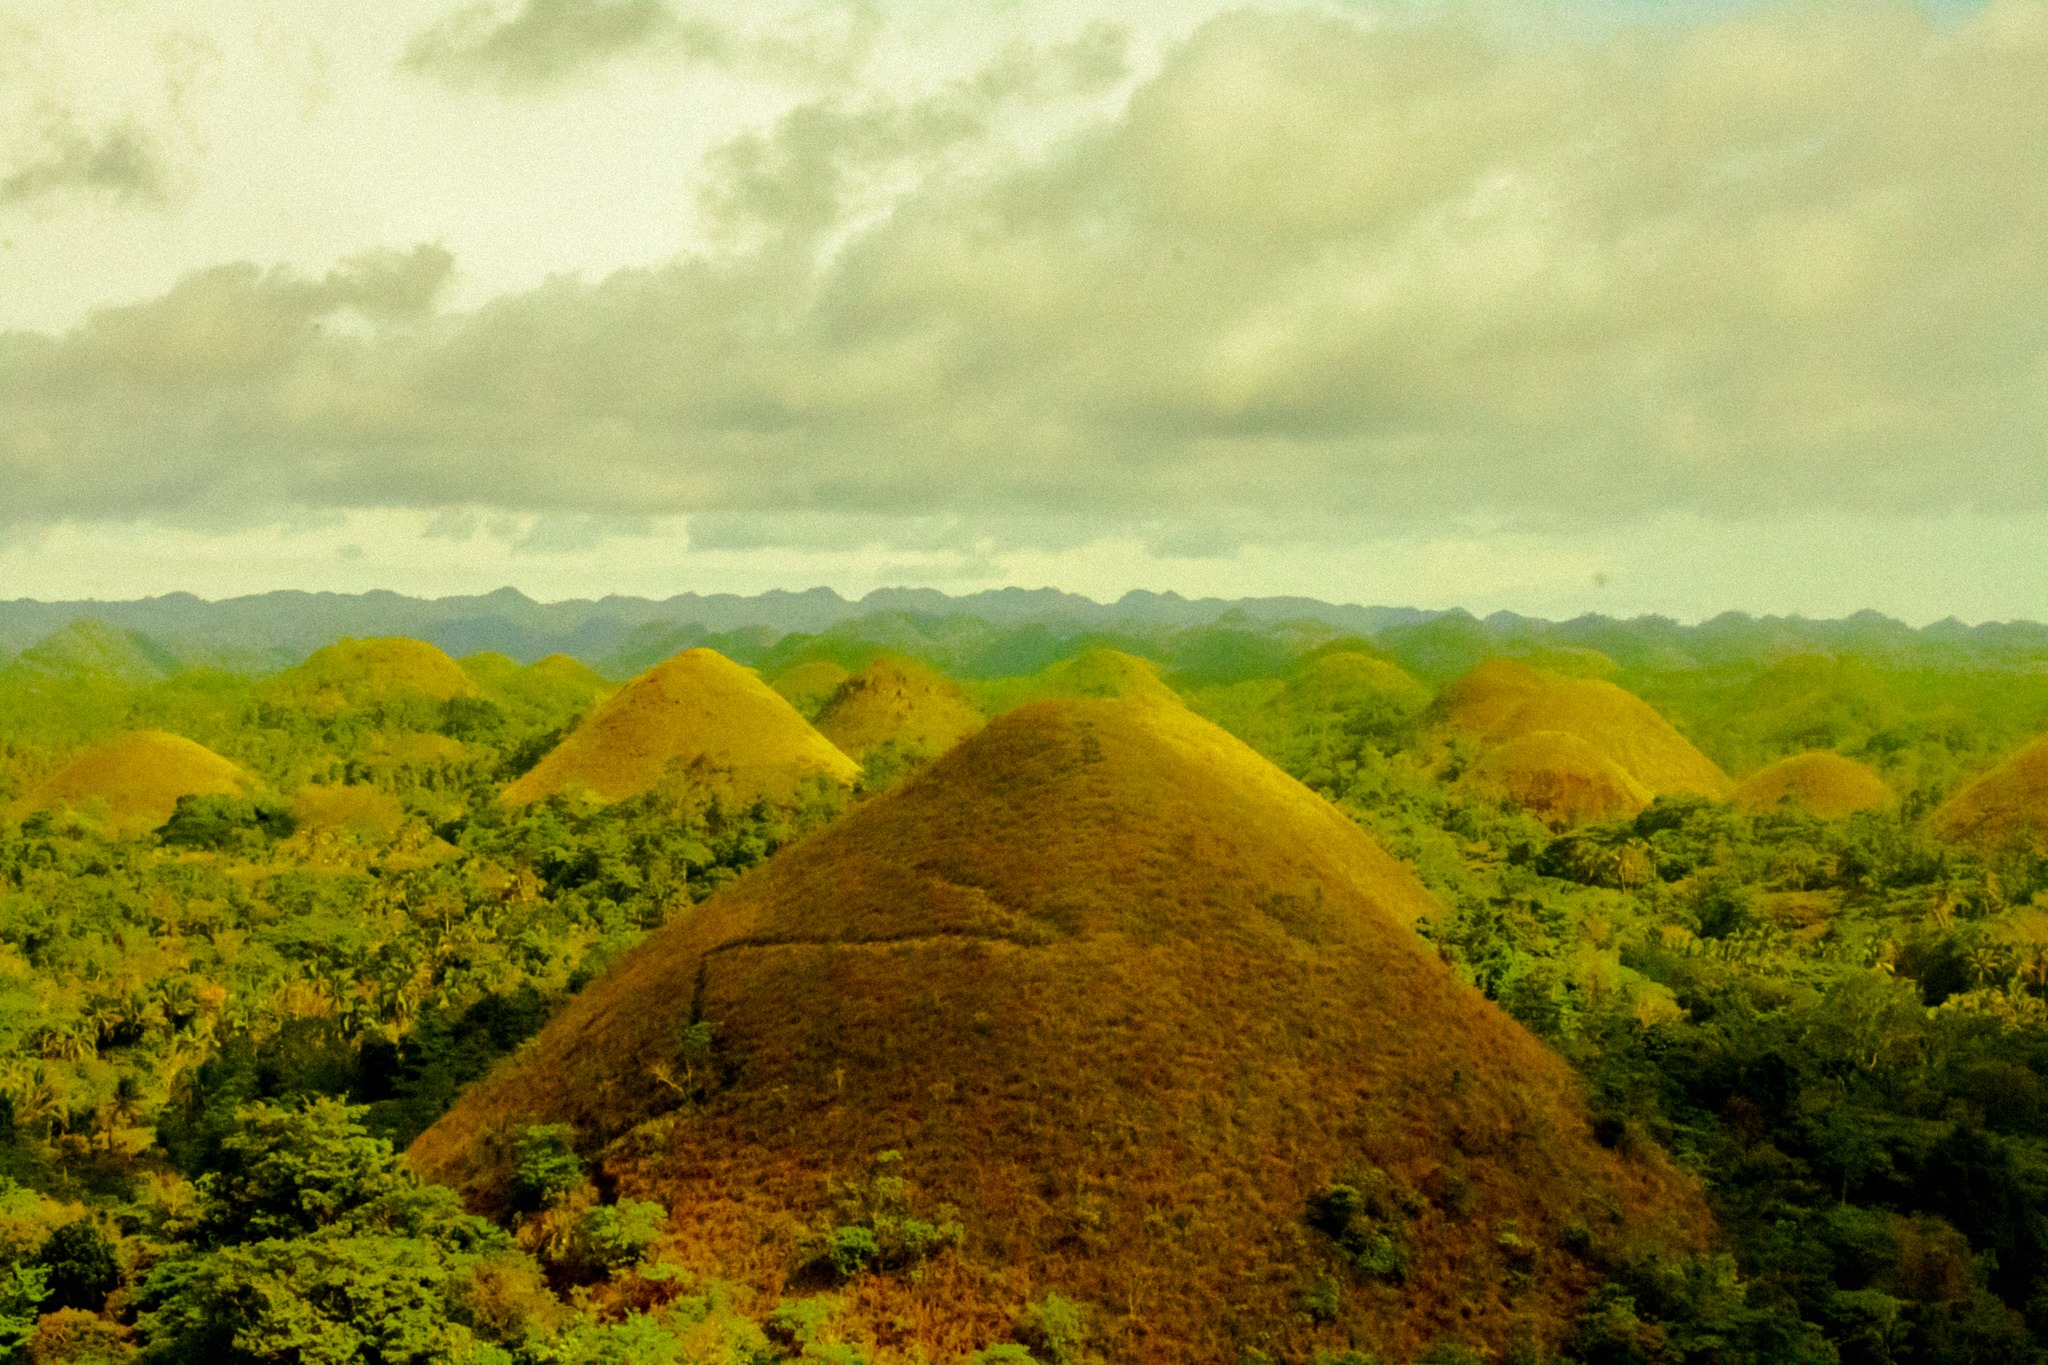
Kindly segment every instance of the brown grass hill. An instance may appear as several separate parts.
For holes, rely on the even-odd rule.
[[[1813,751],[1793,755],[1767,766],[1743,781],[1733,795],[1734,804],[1750,811],[1766,812],[1788,805],[1823,819],[1841,819],[1858,812],[1891,809],[1898,799],[1877,772],[1869,766],[1830,751]]]
[[[422,640],[395,638],[345,639],[316,651],[302,663],[270,680],[261,691],[267,701],[296,706],[323,714],[409,700],[435,702],[477,697],[483,694],[476,680],[442,650]]]
[[[1506,659],[1491,659],[1446,686],[1431,707],[1432,716],[1448,731],[1472,736],[1485,748],[1543,730],[1574,734],[1627,773],[1651,795],[1696,795],[1726,800],[1732,794],[1735,783],[1648,704],[1618,686],[1603,679],[1561,676]]]
[[[159,730],[138,730],[120,734],[81,751],[37,787],[19,804],[22,813],[66,805],[114,834],[133,835],[157,829],[169,820],[182,796],[244,794],[257,786],[253,778],[236,764],[189,739]]]
[[[981,727],[984,718],[954,682],[910,660],[883,655],[843,682],[816,718],[817,729],[840,750],[864,765],[886,745],[902,758],[918,763],[938,756]]]
[[[850,675],[846,668],[828,660],[813,660],[798,665],[777,676],[770,685],[807,719],[814,721],[819,713]]]
[[[1632,817],[1650,804],[1653,795],[1623,768],[1576,734],[1551,730],[1539,730],[1519,735],[1482,753],[1464,772],[1460,784],[1471,790],[1509,802],[1558,829],[1583,822]]]
[[[2043,736],[1959,790],[1933,814],[1931,825],[1941,836],[1989,850],[2017,847],[2048,850],[2048,736]]]
[[[1695,1188],[1653,1152],[1624,1156],[1595,1142],[1576,1076],[1519,1025],[1454,976],[1410,925],[1435,905],[1417,880],[1353,822],[1222,730],[1179,706],[1132,700],[1063,700],[1028,705],[994,721],[906,783],[787,850],[650,937],[573,1000],[534,1042],[465,1094],[410,1150],[415,1166],[488,1208],[504,1197],[511,1140],[526,1123],[570,1123],[620,1195],[661,1201],[670,1211],[668,1255],[751,1288],[763,1302],[819,1284],[821,1237],[859,1227],[908,1258],[900,1217],[959,1221],[961,1241],[910,1276],[885,1267],[850,1284],[842,1326],[879,1361],[950,1360],[1013,1336],[1024,1303],[1050,1292],[1089,1306],[1095,1351],[1109,1362],[1291,1360],[1358,1342],[1400,1360],[1446,1334],[1495,1352],[1517,1331],[1555,1343],[1589,1283],[1580,1236],[1696,1244],[1710,1226]],[[685,1028],[708,1023],[713,1044],[692,1063]],[[1324,1321],[1302,1311],[1303,1295],[1323,1285]]]
[[[563,790],[581,789],[603,801],[617,801],[651,790],[673,768],[690,770],[696,782],[742,802],[764,795],[789,797],[811,776],[849,785],[859,776],[858,765],[831,744],[753,672],[710,649],[686,650],[635,678],[597,706],[554,750],[504,791],[505,801],[522,805]]]

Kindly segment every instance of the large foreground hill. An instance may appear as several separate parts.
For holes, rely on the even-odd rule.
[[[1594,1275],[1582,1256],[1629,1240],[1696,1245],[1707,1220],[1692,1185],[1654,1155],[1626,1156],[1595,1141],[1578,1083],[1559,1059],[1452,973],[1411,926],[1439,907],[1357,824],[1219,729],[1177,705],[1139,699],[1070,699],[1031,703],[994,722],[899,788],[793,848],[650,937],[416,1142],[413,1161],[488,1206],[505,1200],[512,1140],[530,1123],[569,1123],[619,1195],[663,1202],[676,1252],[691,1266],[770,1294],[799,1291],[869,1241],[907,1257],[903,1218],[957,1244],[910,1273],[864,1276],[849,1303],[849,1335],[942,1360],[1006,1338],[1024,1301],[1051,1291],[1089,1306],[1110,1361],[1239,1360],[1255,1349],[1285,1360],[1361,1342],[1401,1360],[1446,1334],[1498,1351],[1514,1340],[1559,1341]]]

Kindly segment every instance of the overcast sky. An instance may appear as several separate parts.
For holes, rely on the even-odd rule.
[[[1886,610],[1910,619],[2048,617],[2048,0],[1970,6],[1873,3],[1211,6],[1189,3],[685,3],[681,0],[0,1],[0,598],[382,587],[433,595],[513,584],[537,596],[913,584],[1265,594],[1541,613]]]

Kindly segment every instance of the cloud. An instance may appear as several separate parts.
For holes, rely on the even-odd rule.
[[[412,37],[400,62],[404,68],[458,85],[489,84],[509,93],[545,91],[561,87],[630,55],[658,56],[685,63],[823,79],[842,79],[863,61],[879,26],[878,11],[866,4],[808,9],[780,23],[741,23],[717,14],[679,8],[662,0],[523,0],[515,10],[489,0],[456,10]]]
[[[2040,512],[2048,502],[2048,180],[2048,3],[2003,0],[1962,19],[1859,4],[1767,6],[1696,22],[1582,32],[1453,16],[1369,26],[1323,15],[1242,14],[1211,22],[1083,131],[1033,143],[1046,112],[1115,96],[1122,51],[1107,30],[1072,48],[1022,50],[922,100],[817,99],[711,159],[704,193],[730,230],[720,249],[590,282],[565,277],[462,314],[432,306],[451,263],[432,252],[354,262],[320,279],[238,265],[191,276],[158,300],[101,315],[73,334],[0,337],[0,519],[262,517],[275,507],[501,507],[568,520],[689,516],[711,542],[916,543],[924,528],[987,527],[1054,545],[1110,524],[1198,553],[1435,518],[1527,527],[1618,525],[1664,516]]]
[[[40,133],[15,157],[13,167],[0,178],[0,207],[30,203],[69,193],[101,196],[122,203],[161,204],[169,197],[170,174],[161,143],[133,118],[119,118],[92,130],[81,126],[76,114],[45,106]]]

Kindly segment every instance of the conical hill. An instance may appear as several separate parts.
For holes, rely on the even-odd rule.
[[[1576,734],[1540,729],[1519,735],[1482,753],[1466,771],[1462,782],[1469,788],[1508,801],[1556,827],[1633,816],[1651,804],[1652,794],[1623,768]]]
[[[1988,849],[2015,847],[2048,848],[2048,736],[2040,737],[2000,765],[1961,788],[1933,814],[1932,826],[1940,835]]]
[[[1180,707],[1122,699],[1029,704],[992,723],[900,787],[789,849],[647,939],[413,1144],[413,1163],[487,1206],[503,1196],[510,1139],[528,1123],[570,1123],[620,1196],[662,1201],[677,1258],[771,1297],[816,1283],[820,1240],[849,1225],[901,1238],[902,1217],[959,1222],[962,1240],[913,1276],[882,1269],[845,1296],[847,1339],[948,1361],[1012,1336],[1023,1304],[1051,1292],[1089,1306],[1106,1361],[1299,1359],[1357,1342],[1398,1360],[1449,1334],[1492,1352],[1521,1330],[1555,1343],[1592,1277],[1579,1252],[1627,1236],[1695,1245],[1708,1226],[1696,1192],[1655,1154],[1625,1156],[1594,1141],[1579,1085],[1562,1061],[1452,973],[1410,926],[1434,904],[1416,879],[1348,818],[1215,726]],[[1331,1296],[1320,1326],[1300,1305],[1325,1275]],[[684,1031],[705,1023],[712,1047],[692,1062]]]
[[[300,664],[265,683],[264,693],[270,700],[327,713],[405,700],[445,701],[482,695],[478,683],[458,663],[434,645],[415,639],[391,637],[367,639],[344,639],[317,651]]]
[[[1486,747],[1540,731],[1555,731],[1577,736],[1628,774],[1652,795],[1697,795],[1727,800],[1735,784],[1645,701],[1603,679],[1561,676],[1503,658],[1484,662],[1446,687],[1431,707],[1436,718],[1446,729],[1475,737]]]
[[[886,746],[904,758],[921,762],[944,752],[980,727],[984,720],[955,683],[910,660],[883,655],[858,674],[846,679],[817,716],[816,728],[840,750],[863,764]]]
[[[109,832],[133,835],[155,829],[168,822],[182,796],[241,794],[255,787],[254,779],[237,765],[188,738],[158,730],[140,730],[122,733],[83,750],[41,784],[20,806],[26,812],[62,804],[98,820]]]
[[[1734,804],[1759,813],[1788,805],[1823,819],[1839,819],[1858,812],[1885,809],[1896,804],[1896,797],[1877,772],[1869,766],[1830,751],[1811,751],[1790,756],[1771,764],[1744,780],[1733,794]]]
[[[673,767],[694,771],[702,782],[736,800],[793,795],[805,778],[814,776],[850,785],[860,770],[751,671],[710,649],[687,650],[638,676],[600,704],[541,762],[505,790],[504,800],[521,805],[559,791],[578,787],[607,802],[650,791]]]
[[[837,663],[827,660],[812,660],[797,665],[776,677],[770,685],[807,719],[813,720],[850,675],[849,670]]]
[[[1181,697],[1162,678],[1153,662],[1110,648],[1091,648],[1071,657],[1056,661],[1034,674],[989,680],[973,685],[973,696],[987,714],[998,714],[1031,701],[1065,697],[1092,698],[1128,697],[1183,704]]]

